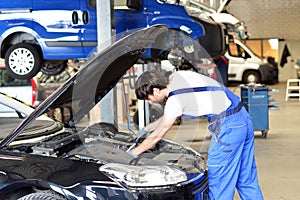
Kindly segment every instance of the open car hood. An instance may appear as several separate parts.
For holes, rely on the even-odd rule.
[[[175,193],[174,197],[186,190],[189,192],[184,194],[186,200],[194,196],[207,196],[207,171],[205,161],[200,153],[187,146],[182,145],[174,141],[163,139],[147,151],[142,154],[136,159],[127,153],[133,147],[140,144],[145,138],[135,141],[131,127],[118,129],[114,124],[90,120],[88,115],[90,110],[113,88],[127,77],[129,70],[146,51],[150,49],[165,50],[156,47],[153,43],[158,37],[168,31],[164,26],[156,26],[134,32],[120,40],[89,61],[73,76],[56,90],[44,101],[26,118],[6,137],[2,140],[0,144],[4,162],[3,166],[7,168],[6,160],[12,163],[6,172],[10,178],[16,177],[9,172],[17,173],[20,181],[29,178],[32,184],[32,177],[46,185],[50,183],[59,186],[58,190],[69,193],[67,188],[71,188],[70,195],[74,191],[89,191],[98,196],[102,197],[102,187],[119,188],[127,194],[134,195],[131,199],[142,198],[153,199],[157,198],[159,193],[165,194],[162,198],[174,199],[170,194]],[[65,108],[70,109],[70,117],[58,120],[65,123],[63,128],[61,123],[57,121],[42,121],[38,117],[47,112],[58,119],[54,112]],[[42,173],[35,174],[22,169],[35,168],[37,164],[40,169],[48,168],[50,162],[52,167]],[[82,176],[73,176],[79,170],[84,172]],[[15,127],[15,121],[10,121],[11,127]],[[138,70],[139,66],[135,66],[133,70]],[[18,164],[15,158],[20,158]],[[4,179],[6,183],[10,179]],[[85,184],[88,189],[84,190]],[[153,198],[148,194],[152,194]]]
[[[153,43],[157,36],[167,31],[166,26],[158,25],[139,30],[121,39],[97,55],[88,62],[73,76],[55,91],[35,109],[33,113],[31,114],[0,143],[0,149],[6,146],[10,143],[35,119],[46,111],[49,110],[61,107],[72,107],[72,114],[69,121],[65,122],[71,126],[77,122],[86,114],[116,85],[118,81],[126,72],[129,68],[133,66],[146,49]]]

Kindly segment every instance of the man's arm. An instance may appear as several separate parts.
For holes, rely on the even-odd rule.
[[[158,128],[159,126],[159,124],[163,123],[164,118],[163,116],[161,117],[160,118],[156,120],[144,127],[144,128],[146,131],[151,132]]]
[[[139,146],[132,150],[132,154],[135,155],[139,155],[144,152],[151,148],[158,142],[162,139],[167,132],[172,126],[174,123],[176,119],[176,117],[166,121],[163,115],[162,117],[155,121],[156,122],[158,121],[156,129],[151,133],[151,135],[146,138]]]

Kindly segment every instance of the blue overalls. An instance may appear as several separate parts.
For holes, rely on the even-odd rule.
[[[218,115],[206,115],[207,118],[210,123],[208,128],[212,135],[210,146],[208,152],[208,158],[207,162],[208,168],[208,174],[209,194],[210,200],[230,200],[234,198],[235,187],[236,188],[242,200],[261,200],[263,197],[258,182],[256,165],[254,155],[254,131],[251,118],[240,101],[238,96],[234,95],[231,91],[222,85],[220,87],[212,86],[192,88],[186,88],[173,91],[169,93],[169,97],[173,95],[192,92],[213,91],[218,91],[223,90],[232,103],[228,109]]]

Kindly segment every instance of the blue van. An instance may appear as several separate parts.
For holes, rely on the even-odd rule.
[[[68,59],[86,58],[97,45],[96,10],[96,0],[16,0],[8,2],[3,0],[0,3],[0,57],[5,59],[5,64],[10,75],[15,78],[26,79],[33,77],[41,70],[47,74],[57,74],[64,70],[67,64]]]

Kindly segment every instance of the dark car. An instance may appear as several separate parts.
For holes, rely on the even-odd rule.
[[[15,129],[9,132],[1,127],[8,123],[13,126],[14,121],[8,121],[4,124],[0,123],[0,135],[2,139],[0,143],[0,199],[36,200],[47,199],[61,200],[70,199],[90,199],[97,200],[108,199],[112,200],[135,199],[151,199],[155,200],[162,199],[208,199],[207,169],[205,161],[201,154],[194,150],[170,140],[163,139],[154,147],[137,158],[133,158],[125,152],[134,144],[134,135],[132,129],[122,128],[117,129],[113,124],[105,122],[86,123],[91,109],[123,78],[126,73],[137,61],[146,49],[154,40],[157,36],[167,30],[164,26],[155,26],[135,32],[117,42],[92,59],[75,74],[56,90],[45,100],[26,118],[20,123],[15,124]],[[60,111],[60,107],[65,109],[61,114],[68,112],[68,118],[60,118],[62,122],[45,120],[38,117],[45,113]]]

